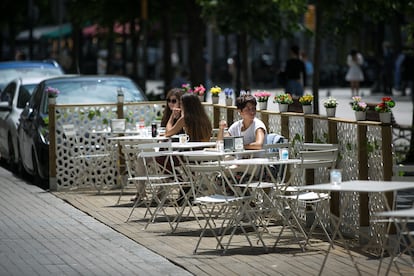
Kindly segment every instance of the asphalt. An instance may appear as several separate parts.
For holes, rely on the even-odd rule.
[[[0,166],[0,275],[16,275],[20,276],[45,275],[192,275],[185,270],[173,264],[166,259],[156,254],[109,227],[50,193],[27,183]]]

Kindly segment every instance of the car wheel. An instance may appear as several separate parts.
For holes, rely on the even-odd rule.
[[[22,178],[25,180],[29,180],[30,179],[30,175],[26,170],[24,167],[20,152],[21,152],[20,146],[18,146],[18,155],[17,170],[17,174]]]
[[[40,176],[38,168],[39,168],[36,157],[36,156],[33,150],[32,154],[33,170],[33,184],[45,190],[49,188],[48,181]]]
[[[8,139],[9,155],[8,163],[10,171],[14,173],[18,173],[18,166],[16,162],[15,161],[17,156],[15,152],[11,136],[9,135]]]

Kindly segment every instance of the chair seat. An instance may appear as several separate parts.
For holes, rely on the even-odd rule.
[[[194,203],[201,203],[205,204],[212,203],[216,204],[219,203],[228,204],[226,203],[234,202],[242,200],[245,200],[251,197],[241,197],[229,196],[217,194],[213,194],[213,195],[198,197],[194,200]]]
[[[254,183],[244,184],[236,184],[235,186],[239,187],[244,188],[248,187],[254,189],[263,189],[272,188],[276,186],[273,183],[269,182],[252,182]]]
[[[326,193],[319,193],[311,192],[307,192],[305,193],[290,195],[283,196],[286,198],[295,200],[304,201],[309,203],[316,202],[323,200],[329,199],[330,197],[330,195]]]

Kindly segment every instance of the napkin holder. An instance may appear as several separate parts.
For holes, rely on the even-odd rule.
[[[112,119],[111,122],[111,131],[114,132],[125,132],[126,126],[126,120],[124,119]]]
[[[228,152],[231,151],[241,151],[244,149],[243,136],[228,136],[230,137],[225,137],[223,138],[224,142],[224,150]]]

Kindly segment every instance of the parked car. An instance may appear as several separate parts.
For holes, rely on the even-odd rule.
[[[2,161],[5,161],[12,171],[16,171],[19,158],[18,155],[18,147],[17,130],[20,114],[28,101],[36,85],[47,77],[28,77],[26,78],[18,78],[10,82],[0,93],[0,156]]]
[[[51,87],[57,89],[59,93],[56,99],[56,104],[98,104],[113,103],[117,102],[117,89],[122,88],[125,102],[138,102],[147,100],[146,96],[138,86],[130,79],[126,77],[114,76],[102,76],[87,75],[83,76],[65,76],[48,79],[41,82],[35,89],[28,103],[21,114],[18,129],[19,152],[21,165],[26,173],[33,176],[34,182],[42,185],[46,183],[49,177],[49,143],[48,136],[49,129],[44,119],[48,116],[48,96],[45,88]]]
[[[64,72],[60,65],[54,60],[45,60],[43,61],[8,61],[0,62],[0,91],[11,81],[16,78],[37,77],[50,77],[62,75],[64,74]]]

